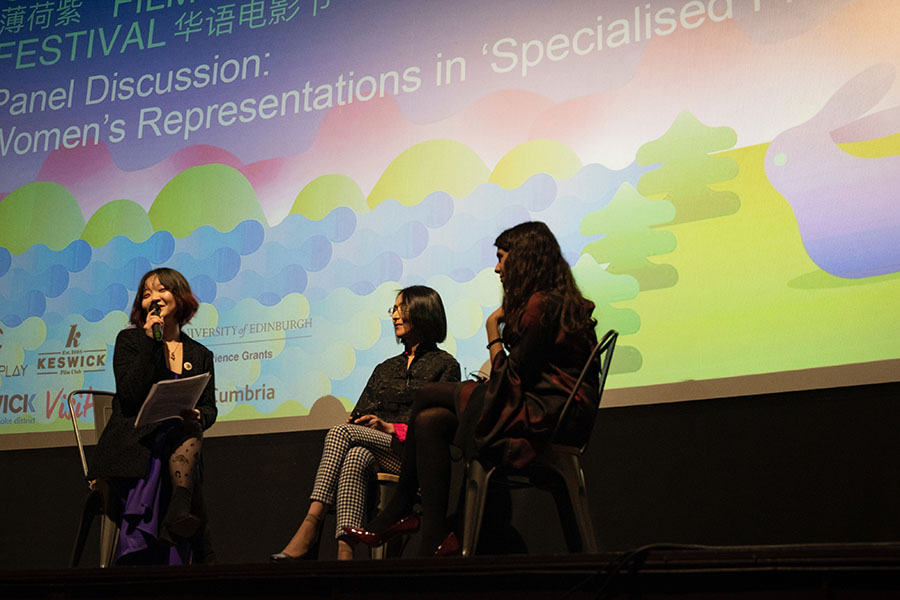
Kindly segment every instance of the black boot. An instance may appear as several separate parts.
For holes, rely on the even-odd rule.
[[[166,514],[161,524],[159,538],[163,541],[173,545],[180,541],[193,538],[198,532],[202,525],[201,519],[190,512],[191,508],[192,493],[189,488],[176,486],[173,491],[172,497]]]

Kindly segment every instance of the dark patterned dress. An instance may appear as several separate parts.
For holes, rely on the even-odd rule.
[[[521,317],[517,334],[504,332],[504,346],[509,350],[498,353],[493,360],[490,380],[484,383],[468,382],[460,385],[457,400],[457,412],[460,422],[454,443],[467,458],[481,456],[493,462],[518,468],[528,464],[547,443],[556,425],[562,409],[593,347],[597,342],[595,332],[567,333],[560,328],[561,301],[553,295],[537,292],[530,297]],[[561,434],[563,442],[579,443],[590,429],[595,415],[598,390],[598,371],[596,365],[588,373],[571,408],[571,418],[566,420],[575,425]]]

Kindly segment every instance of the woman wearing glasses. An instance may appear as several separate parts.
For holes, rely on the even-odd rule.
[[[327,434],[307,513],[294,535],[281,552],[271,555],[274,562],[317,558],[322,522],[330,506],[335,506],[339,560],[352,560],[354,540],[343,536],[343,527],[360,527],[364,520],[372,469],[398,474],[413,397],[422,384],[436,382],[460,382],[460,368],[458,362],[448,353],[437,348],[436,344],[445,340],[447,325],[443,304],[436,290],[423,286],[410,286],[401,290],[389,312],[393,322],[395,337],[405,346],[402,353],[383,362],[376,367],[346,423],[334,427]]]

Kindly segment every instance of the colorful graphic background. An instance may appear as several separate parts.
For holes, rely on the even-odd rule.
[[[621,389],[898,359],[900,268],[900,146],[897,24],[900,5],[890,0],[714,0],[707,2],[395,2],[242,0],[172,3],[96,1],[65,10],[34,0],[9,0],[0,10],[0,438],[23,440],[71,428],[64,397],[76,388],[113,389],[112,343],[126,320],[141,274],[159,265],[184,272],[203,305],[187,331],[217,353],[216,378],[221,423],[252,423],[264,418],[308,416],[318,398],[333,394],[349,409],[377,363],[398,352],[386,310],[400,286],[423,283],[438,289],[448,310],[450,334],[443,347],[457,356],[467,376],[485,362],[483,320],[500,302],[492,242],[502,229],[528,219],[544,220],[557,235],[584,291],[597,305],[598,329],[621,331],[610,388]],[[248,63],[248,78],[139,97],[100,97],[103,81],[190,75],[199,65],[229,80]],[[93,416],[79,403],[79,420],[89,425]]]

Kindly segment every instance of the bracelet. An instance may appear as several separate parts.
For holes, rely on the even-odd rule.
[[[494,344],[498,343],[502,343],[502,338],[498,337],[490,341],[487,345],[487,349],[490,349]]]

